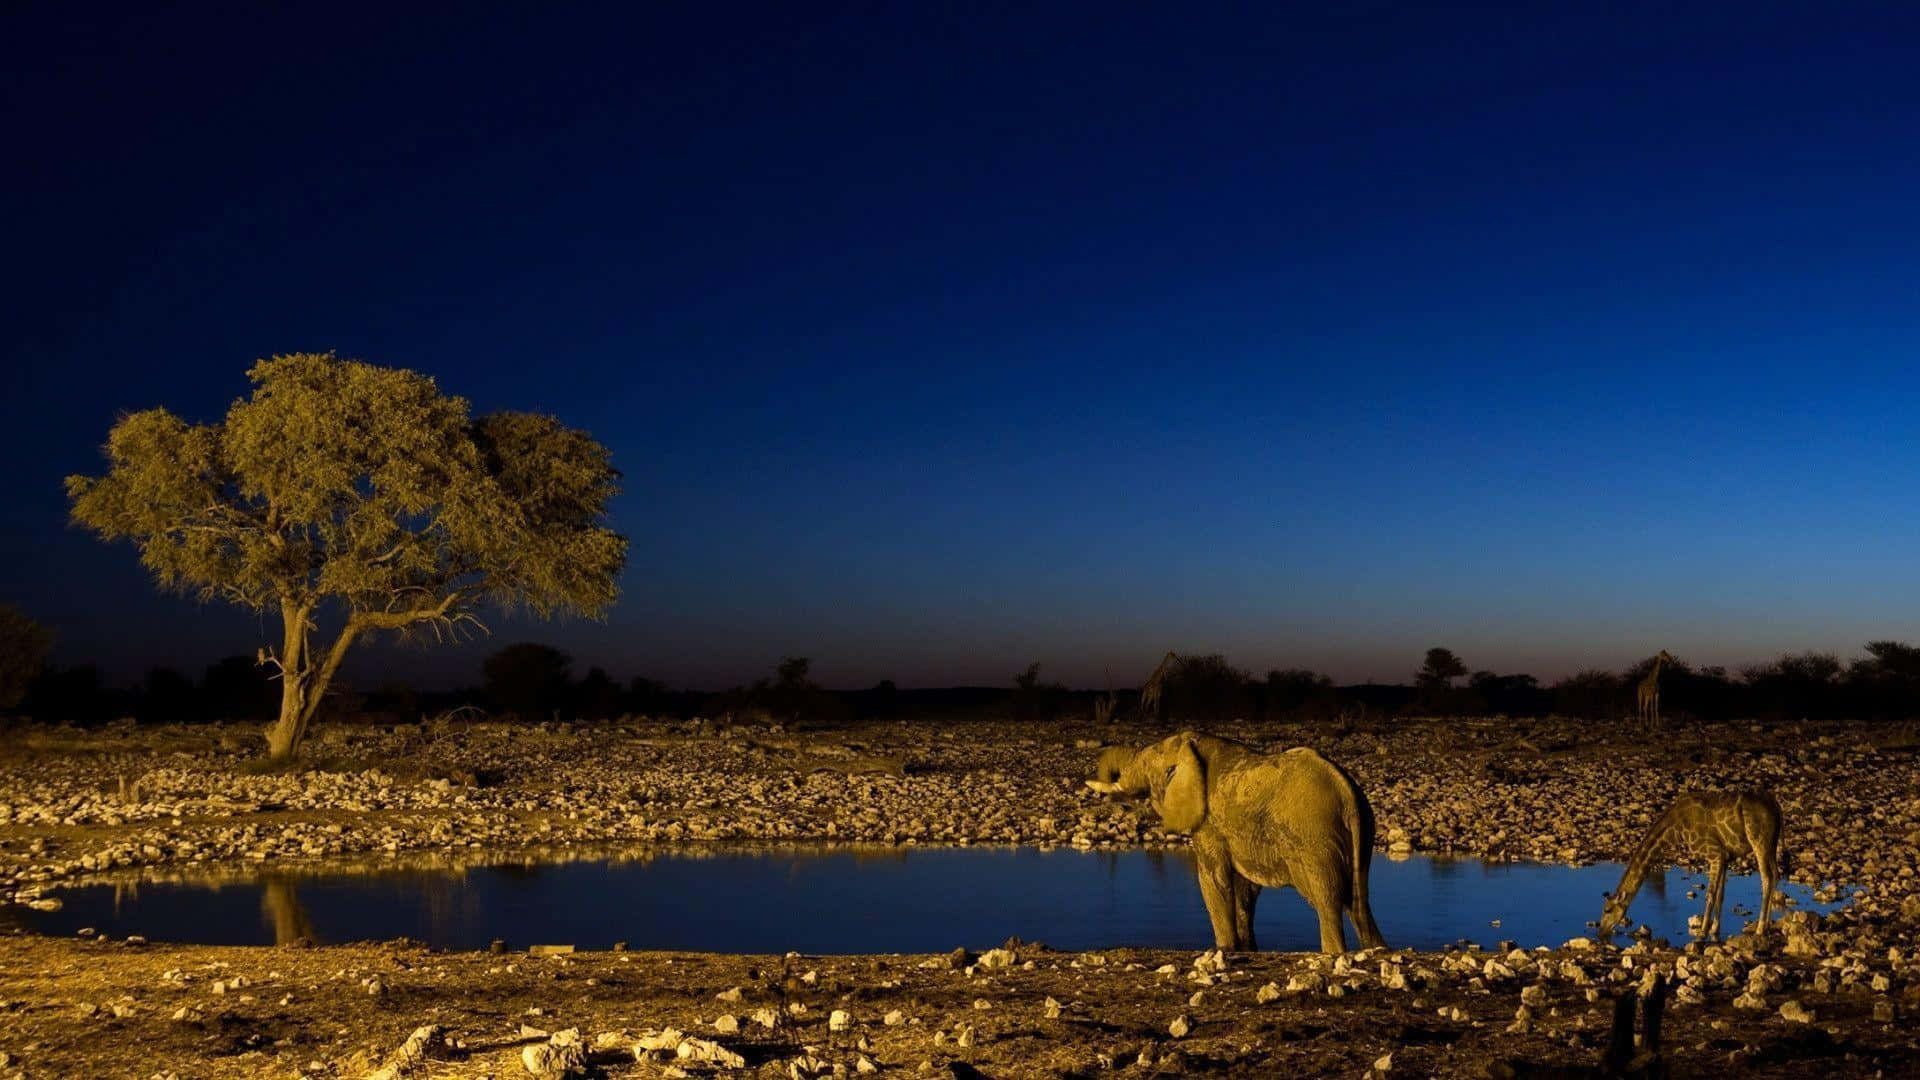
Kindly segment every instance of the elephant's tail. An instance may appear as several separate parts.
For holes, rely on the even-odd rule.
[[[1351,887],[1350,913],[1363,948],[1386,948],[1386,943],[1374,920],[1369,900],[1369,871],[1376,835],[1376,824],[1371,806],[1353,779],[1340,770],[1346,781],[1344,795],[1346,824],[1352,847],[1350,855]]]

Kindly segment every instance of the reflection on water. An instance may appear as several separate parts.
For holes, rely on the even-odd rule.
[[[1070,949],[1124,946],[1205,948],[1211,937],[1188,853],[1180,849],[1089,852],[1027,848],[793,847],[731,845],[701,848],[585,849],[484,855],[469,851],[416,853],[296,866],[190,866],[131,873],[60,893],[61,911],[14,913],[29,929],[59,935],[92,926],[103,933],[212,944],[282,944],[410,937],[443,947],[478,948],[499,937],[513,944],[564,943],[599,949],[624,940],[633,948],[760,953],[930,952],[997,943],[1012,935]],[[1431,949],[1461,941],[1554,945],[1585,934],[1621,870],[1617,863],[1580,867],[1417,858],[1373,861],[1373,908],[1391,944]],[[1678,870],[1649,882],[1633,907],[1631,918],[1678,942],[1704,894],[1699,876]],[[1313,913],[1292,890],[1267,890],[1259,903],[1255,932],[1265,948],[1298,950],[1318,947]],[[1758,880],[1730,877],[1726,910],[1758,909]],[[1820,911],[1804,888],[1786,887],[1801,905]]]

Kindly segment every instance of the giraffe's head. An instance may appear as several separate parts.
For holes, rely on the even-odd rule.
[[[1667,664],[1673,663],[1674,659],[1667,650],[1662,649],[1657,655],[1657,660],[1662,663]]]
[[[1602,914],[1597,924],[1601,936],[1611,936],[1626,920],[1627,905],[1619,894],[1608,894],[1605,900]]]

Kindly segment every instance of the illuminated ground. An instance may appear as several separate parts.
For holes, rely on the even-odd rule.
[[[1013,968],[951,967],[945,958],[781,959],[594,953],[561,958],[432,953],[405,945],[223,949],[0,935],[0,1076],[237,1076],[362,1075],[422,1025],[437,1024],[468,1045],[418,1075],[523,1075],[521,1024],[549,1032],[577,1027],[609,1075],[658,1075],[665,1066],[633,1062],[632,1039],[668,1025],[729,1047],[770,1076],[813,1063],[998,1075],[1078,1074],[1138,1066],[1144,1044],[1157,1071],[1359,1075],[1389,1052],[1394,1075],[1471,1074],[1502,1058],[1569,1064],[1596,1061],[1613,994],[1679,954],[1596,950],[1499,958],[1438,954],[1367,957],[1336,974],[1301,956],[1234,958],[1209,987],[1192,976],[1196,954],[1020,954]],[[7,736],[0,776],[0,885],[25,901],[108,866],[277,861],[343,851],[502,848],[568,841],[709,838],[1073,842],[1098,846],[1165,842],[1136,810],[1088,799],[1076,778],[1102,737],[1144,735],[1069,726],[1038,732],[985,723],[880,726],[824,735],[637,725],[579,732],[478,727],[342,730],[314,749],[341,769],[375,762],[387,771],[254,776],[235,771],[253,748],[231,733],[198,730]],[[1353,769],[1378,808],[1384,844],[1534,858],[1616,858],[1679,786],[1763,785],[1781,799],[1799,880],[1847,879],[1864,894],[1848,913],[1817,923],[1795,914],[1791,949],[1755,955],[1744,945],[1689,960],[1666,1040],[1683,1070],[1786,1075],[1902,1075],[1920,1067],[1908,1013],[1920,996],[1913,956],[1920,905],[1912,893],[1920,828],[1920,767],[1906,738],[1837,730],[1724,728],[1649,747],[1570,724],[1487,724],[1337,731],[1262,729],[1242,734],[1281,744],[1312,742]],[[806,1004],[771,1032],[750,1022],[754,1010]],[[1512,1031],[1525,988],[1537,983],[1527,1021]],[[722,1011],[742,1019],[737,1034],[712,1027]],[[828,1030],[835,1008],[851,1014],[846,1032]],[[714,998],[737,985],[740,1003]]]

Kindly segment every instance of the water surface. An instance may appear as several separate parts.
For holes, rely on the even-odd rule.
[[[682,849],[545,862],[482,860],[435,854],[287,869],[177,869],[59,891],[60,911],[16,913],[31,931],[69,935],[86,926],[116,936],[208,944],[272,944],[304,937],[322,943],[409,937],[445,948],[481,948],[500,938],[517,947],[538,943],[712,952],[822,954],[928,952],[992,945],[1014,936],[1064,949],[1120,947],[1210,948],[1211,933],[1188,853],[1181,851],[1084,852],[1066,848]],[[1617,883],[1622,867],[1611,862],[1581,867],[1452,859],[1376,857],[1371,869],[1375,916],[1391,945],[1431,949],[1466,940],[1490,947],[1508,939],[1528,948],[1592,934],[1604,893]],[[1633,904],[1631,919],[1674,941],[1686,939],[1687,916],[1701,911],[1702,876],[1678,870],[1649,882]],[[1256,936],[1264,949],[1317,949],[1316,917],[1297,892],[1265,890],[1257,907]],[[1729,878],[1724,925],[1730,934],[1761,898],[1756,877]],[[1786,886],[1801,906],[1822,911],[1803,887]]]

